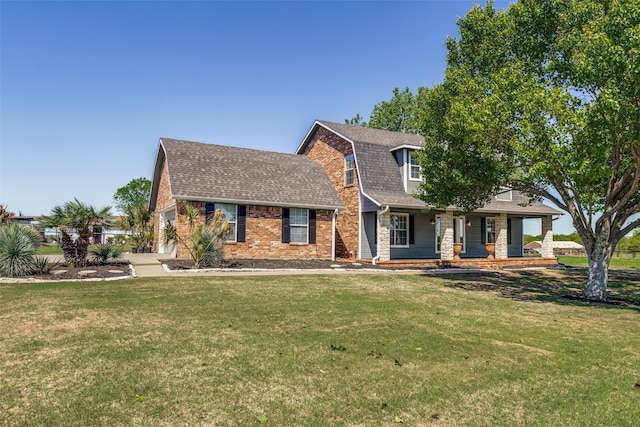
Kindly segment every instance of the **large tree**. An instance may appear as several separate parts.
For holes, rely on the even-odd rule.
[[[640,3],[636,0],[521,0],[504,11],[496,11],[490,1],[485,8],[476,5],[459,21],[460,37],[447,40],[448,53],[445,80],[428,91],[423,90],[413,97],[418,130],[425,138],[425,145],[418,157],[423,170],[440,172],[427,174],[416,195],[430,205],[442,208],[453,205],[470,212],[478,208],[504,187],[520,190],[534,198],[545,198],[569,214],[586,250],[589,259],[588,280],[583,296],[596,300],[606,300],[609,262],[617,243],[640,223]],[[373,113],[386,119],[372,125],[372,119],[366,126],[405,131],[414,130],[395,126],[407,113],[394,120],[386,117],[397,113],[394,105],[411,97],[396,90],[391,102],[378,104]]]
[[[427,126],[422,130],[427,144],[419,157],[423,170],[442,170],[443,174],[426,174],[418,196],[426,202],[441,207],[454,204],[470,211],[479,207],[504,186],[522,190],[533,197],[544,197],[568,213],[585,246],[589,260],[588,281],[583,296],[596,300],[606,300],[609,262],[619,240],[640,224],[640,81],[640,3],[636,0],[521,0],[504,11],[496,11],[490,2],[485,8],[474,6],[464,18],[459,20],[460,38],[447,41],[448,53],[445,81],[428,94]]]
[[[132,233],[130,238],[132,246],[141,247],[145,247],[149,246],[153,239],[152,215],[148,206],[151,188],[151,181],[144,177],[140,177],[132,180],[126,185],[117,189],[113,197],[116,206],[124,215],[118,223],[119,227]]]

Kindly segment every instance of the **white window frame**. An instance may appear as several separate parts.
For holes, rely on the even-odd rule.
[[[461,253],[466,253],[466,216],[453,216],[454,230],[454,243],[463,243],[463,248]],[[435,252],[440,253],[441,251],[442,235],[441,216],[435,216]]]
[[[344,166],[345,164],[344,185],[346,186],[350,186],[355,184],[355,158],[354,154],[346,154],[345,157],[345,161]]]
[[[454,243],[463,243],[463,248],[461,253],[466,253],[466,216],[454,216]]]
[[[301,208],[290,208],[289,213],[289,243],[294,244],[308,244],[309,240],[309,209]],[[293,229],[306,229],[305,236],[305,241],[294,241],[293,236]],[[295,212],[305,212],[306,218],[306,224],[300,224],[294,223],[293,218],[296,218]]]
[[[214,212],[218,210],[222,210],[225,214],[225,218],[229,225],[233,227],[233,233],[228,233],[229,237],[233,237],[226,240],[228,242],[237,242],[237,227],[238,209],[238,205],[234,204],[226,203],[214,203]],[[230,207],[234,206],[235,210],[235,219],[231,220],[227,216],[227,211],[221,207],[223,206]]]
[[[410,233],[409,226],[410,228],[409,219],[409,213],[391,213],[390,216],[389,232],[390,242],[390,248],[409,248],[410,244],[409,239]],[[406,219],[404,221],[407,227],[403,229],[399,228],[398,227],[397,231],[406,231],[406,244],[396,244],[397,238],[396,230],[392,228],[392,224],[394,220],[393,217],[402,217]]]
[[[413,181],[422,181],[423,179],[420,166],[416,157],[413,155],[414,151],[407,150],[408,155],[407,156],[407,172],[408,180]],[[413,172],[417,167],[418,173],[418,177],[416,178],[413,177]],[[411,160],[414,160],[416,164],[414,165]]]
[[[486,217],[485,220],[485,243],[496,243],[497,236],[496,223],[496,218],[494,217]],[[489,239],[490,233],[494,233],[493,234],[493,239]],[[490,221],[492,224],[492,231],[490,232],[490,226],[489,228]]]

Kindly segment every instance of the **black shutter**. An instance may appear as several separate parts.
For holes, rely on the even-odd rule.
[[[309,243],[311,244],[315,244],[316,242],[316,210],[311,210],[310,208],[309,213]]]
[[[486,219],[487,218],[483,217],[481,219],[481,242],[482,244],[486,244]]]
[[[215,204],[211,203],[206,203],[205,206],[205,222],[208,223],[210,219],[215,212]]]
[[[410,245],[415,244],[415,231],[414,233],[415,225],[415,216],[413,215],[409,215],[409,243]]]
[[[282,243],[289,243],[290,241],[290,237],[289,208],[282,208]]]
[[[507,219],[507,222],[508,244],[512,244],[512,226],[511,219]]]
[[[246,205],[237,205],[237,242],[245,242],[246,238]]]

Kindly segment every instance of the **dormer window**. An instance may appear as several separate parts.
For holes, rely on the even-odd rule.
[[[421,176],[420,166],[416,157],[413,152],[409,152],[409,179],[412,180],[418,181],[422,180],[422,174]]]
[[[353,185],[355,177],[355,163],[353,154],[349,154],[345,156],[345,186]]]
[[[512,190],[505,188],[503,188],[503,190],[495,196],[496,200],[499,201],[512,201]]]

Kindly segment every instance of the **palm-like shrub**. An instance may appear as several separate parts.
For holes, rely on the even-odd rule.
[[[229,226],[224,213],[222,210],[218,210],[209,218],[207,218],[205,225],[198,224],[199,210],[189,203],[184,203],[183,210],[186,222],[190,230],[189,236],[186,240],[178,239],[186,248],[189,253],[195,268],[220,265],[224,259],[224,254],[223,250]]]
[[[93,206],[87,205],[75,198],[74,200],[53,208],[51,215],[41,217],[40,224],[42,227],[55,228],[59,228],[61,231],[60,245],[63,250],[65,261],[72,266],[80,266],[85,265],[88,252],[89,240],[92,236],[94,227],[101,227],[111,225],[110,214],[110,207],[105,207],[97,211]]]
[[[23,276],[30,274],[33,267],[33,255],[37,248],[42,237],[37,231],[30,227],[17,223],[13,223],[8,225],[0,227],[0,275],[12,277]]]
[[[33,259],[33,264],[32,269],[33,273],[42,275],[43,274],[48,274],[54,269],[60,266],[60,262],[51,260],[46,257],[42,256],[34,256]]]
[[[114,244],[108,243],[103,244],[98,244],[93,247],[89,250],[92,260],[93,261],[102,265],[107,263],[111,259],[117,259],[121,256],[124,251],[124,247]]]

